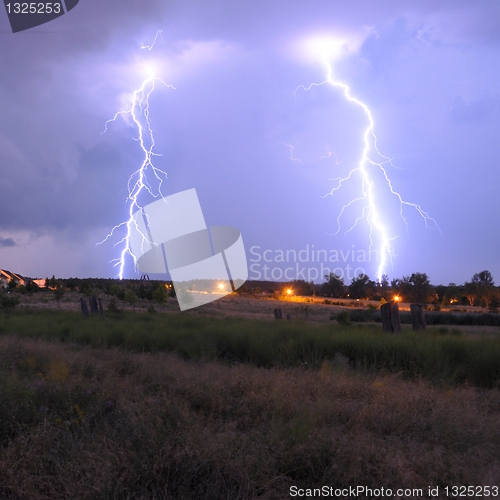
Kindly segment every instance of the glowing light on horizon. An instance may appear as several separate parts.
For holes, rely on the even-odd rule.
[[[131,250],[130,243],[131,230],[134,228],[140,231],[133,218],[134,212],[142,209],[138,199],[140,195],[146,192],[154,198],[163,197],[161,189],[164,181],[168,178],[167,173],[154,165],[153,160],[155,156],[162,156],[161,154],[154,152],[155,140],[150,119],[150,106],[149,99],[158,84],[170,89],[176,89],[154,75],[154,69],[152,65],[146,65],[149,76],[144,80],[139,88],[133,91],[129,108],[117,112],[112,119],[106,121],[103,135],[108,129],[108,125],[121,117],[130,117],[132,126],[138,131],[136,139],[143,153],[144,157],[141,166],[128,178],[128,219],[112,228],[110,232],[100,244],[108,240],[120,228],[125,227],[126,235],[114,245],[124,244],[119,258],[112,261],[119,270],[118,277],[123,280],[126,256],[130,255],[136,265],[136,260]],[[140,47],[150,50],[154,47],[157,39],[161,34],[161,29],[157,33],[152,45]],[[155,187],[148,181],[148,172],[154,177]],[[145,242],[148,236],[143,235]]]
[[[377,138],[374,131],[375,125],[374,119],[370,109],[364,102],[353,96],[350,88],[346,83],[336,80],[333,76],[333,68],[330,61],[341,56],[346,47],[346,41],[338,39],[321,38],[308,42],[308,49],[326,66],[326,80],[319,83],[312,83],[307,87],[299,84],[294,93],[296,97],[298,90],[308,91],[312,88],[329,85],[340,90],[346,100],[362,109],[368,122],[363,134],[363,147],[358,165],[354,168],[344,177],[338,177],[330,180],[336,181],[337,185],[328,193],[324,197],[335,194],[348,181],[357,177],[360,179],[361,195],[354,198],[342,207],[336,220],[337,224],[337,235],[341,229],[341,220],[347,209],[359,202],[362,206],[361,212],[352,225],[345,233],[346,234],[354,229],[360,220],[365,219],[369,226],[369,233],[370,251],[374,246],[374,236],[378,241],[378,249],[379,263],[376,273],[376,279],[380,282],[389,262],[392,266],[392,259],[395,255],[393,246],[393,242],[398,236],[391,233],[386,224],[382,221],[380,204],[377,198],[384,196],[376,181],[372,171],[377,168],[382,174],[388,194],[396,198],[399,203],[399,214],[405,225],[408,235],[408,223],[403,213],[404,206],[411,207],[423,218],[427,227],[441,231],[436,221],[417,204],[405,201],[399,193],[394,189],[384,165],[393,166],[391,159],[380,152],[377,145]],[[293,156],[293,147],[289,145],[292,160],[296,160]]]

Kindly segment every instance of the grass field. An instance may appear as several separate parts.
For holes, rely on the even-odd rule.
[[[468,336],[450,328],[432,327],[423,334],[382,335],[380,325],[342,326],[330,321],[324,324],[215,317],[211,315],[131,312],[84,319],[78,312],[28,309],[0,314],[0,498],[23,499],[290,499],[290,487],[312,488],[326,485],[338,488],[361,484],[374,488],[422,488],[461,485],[498,485],[500,480],[500,341],[499,337]]]
[[[332,322],[322,325],[297,322],[254,320],[239,318],[214,318],[186,314],[108,313],[106,317],[83,318],[78,312],[26,310],[3,314],[0,318],[0,332],[12,333],[20,337],[52,339],[89,345],[96,347],[120,347],[138,352],[172,351],[187,359],[217,360],[235,363],[248,363],[260,367],[288,367],[305,366],[318,369],[325,363],[331,363],[341,356],[349,366],[361,370],[401,373],[406,378],[420,377],[439,382],[452,383],[466,383],[485,388],[498,388],[500,384],[500,337],[468,337],[446,327],[428,328],[425,333],[413,333],[407,327],[401,335],[382,334],[380,325],[355,325],[343,326]]]

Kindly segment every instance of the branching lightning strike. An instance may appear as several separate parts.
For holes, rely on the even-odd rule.
[[[158,30],[154,39],[151,45],[149,46],[142,43],[141,45],[141,49],[146,49],[150,51],[154,48],[155,45],[158,38],[159,36],[163,41],[162,34],[162,30]]]
[[[302,165],[306,165],[310,164],[326,159],[328,159],[333,156],[335,157],[335,164],[339,164],[338,158],[337,158],[336,154],[329,150],[328,146],[327,149],[327,154],[323,156],[317,158],[313,160],[308,162],[304,162],[299,158],[294,157],[294,146],[286,143],[282,142],[283,145],[289,148],[290,152],[290,159],[293,161],[300,163]]]
[[[166,172],[156,167],[153,162],[153,157],[162,155],[154,152],[155,140],[150,119],[150,107],[149,98],[159,83],[167,88],[176,89],[171,85],[167,84],[161,79],[150,75],[150,77],[143,81],[141,86],[133,92],[129,109],[118,111],[111,120],[106,121],[103,135],[108,129],[108,125],[117,120],[121,116],[131,118],[132,125],[137,131],[137,139],[144,155],[141,166],[128,178],[128,219],[114,227],[103,241],[98,244],[103,243],[113,236],[116,230],[125,226],[126,234],[115,246],[123,244],[123,248],[118,259],[112,261],[119,269],[118,278],[123,279],[126,255],[132,256],[135,265],[136,260],[131,250],[130,239],[132,228],[140,232],[133,218],[134,212],[142,209],[138,199],[141,194],[145,191],[154,198],[163,197],[161,189],[163,183],[168,177]],[[147,179],[148,171],[154,176],[157,185],[154,189]],[[157,39],[162,34],[159,30],[151,46],[140,46],[151,50],[154,46]],[[146,235],[142,235],[145,242],[149,240]]]
[[[324,60],[327,70],[326,80],[320,83],[313,83],[306,87],[302,84],[295,89],[294,96],[299,89],[307,91],[314,87],[329,85],[340,89],[347,101],[356,105],[362,109],[368,120],[368,124],[363,134],[363,150],[358,166],[350,171],[347,176],[330,179],[337,182],[336,186],[328,193],[324,197],[330,196],[342,188],[345,183],[358,175],[361,179],[361,195],[353,199],[342,207],[336,220],[337,224],[337,235],[341,229],[341,219],[348,208],[358,202],[364,203],[361,214],[357,217],[353,224],[345,233],[352,231],[357,225],[360,220],[365,219],[369,226],[370,251],[374,247],[374,234],[379,241],[378,248],[379,264],[376,273],[376,278],[380,282],[385,272],[389,260],[392,266],[392,259],[395,255],[393,242],[398,236],[389,234],[389,230],[381,220],[380,211],[375,195],[377,188],[374,178],[370,175],[373,168],[381,170],[382,174],[391,196],[395,196],[399,203],[399,214],[405,225],[408,235],[408,222],[403,213],[404,206],[414,208],[424,220],[426,227],[441,231],[435,219],[431,217],[417,204],[405,201],[399,193],[394,190],[386,169],[384,165],[393,166],[391,159],[380,152],[377,146],[377,138],[374,132],[374,118],[368,106],[352,95],[348,85],[333,78],[333,69],[331,64],[326,60]],[[382,160],[376,161],[370,157],[370,152],[375,153]]]

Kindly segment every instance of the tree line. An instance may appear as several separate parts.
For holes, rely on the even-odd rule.
[[[461,285],[450,283],[446,285],[432,285],[426,273],[414,273],[410,276],[404,276],[400,279],[393,279],[390,283],[387,275],[382,276],[381,282],[374,281],[364,274],[352,279],[351,283],[345,284],[343,279],[333,273],[325,276],[325,281],[320,287],[320,295],[342,298],[373,300],[393,300],[396,296],[400,300],[406,302],[414,302],[438,306],[461,305],[481,306],[494,311],[498,310],[500,303],[500,287],[495,286],[493,278],[489,271],[485,270],[473,275],[472,279]]]
[[[248,282],[239,289],[237,293],[263,294],[286,293],[287,289],[292,289],[294,295],[310,296],[315,295],[337,298],[347,298],[363,300],[392,300],[396,297],[403,302],[414,302],[433,305],[437,308],[452,305],[467,305],[484,307],[496,313],[500,306],[500,287],[495,286],[493,278],[489,271],[485,270],[473,275],[471,280],[459,285],[452,283],[445,285],[432,285],[426,273],[416,273],[389,281],[388,275],[383,275],[380,282],[370,279],[368,275],[362,274],[352,279],[350,283],[345,283],[341,277],[333,273],[324,276],[325,281],[320,284],[298,280],[287,283],[265,282]],[[103,293],[115,299],[133,306],[138,299],[146,299],[160,303],[166,302],[169,297],[175,297],[175,291],[171,283],[151,280],[81,279],[77,278],[57,279],[53,276],[46,279],[44,288],[39,288],[34,281],[29,281],[24,285],[20,285],[13,280],[8,285],[8,291],[31,294],[39,291],[52,292],[58,304],[67,291],[77,291],[86,297]],[[0,308],[13,308],[19,301],[3,292],[0,296]]]
[[[133,308],[138,300],[143,299],[153,301],[159,304],[165,303],[169,297],[175,297],[175,290],[171,283],[152,280],[127,280],[105,279],[82,279],[76,278],[58,279],[54,277],[50,278],[45,278],[44,287],[39,287],[33,280],[29,280],[22,286],[14,280],[9,281],[6,291],[0,292],[0,309],[9,310],[14,309],[19,303],[19,294],[51,293],[58,305],[67,292],[78,292],[87,298],[93,295],[100,296],[102,293],[111,297],[108,307],[113,312],[119,311],[117,300],[121,302],[124,308],[126,303]]]

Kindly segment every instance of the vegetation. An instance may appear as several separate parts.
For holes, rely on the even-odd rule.
[[[284,283],[260,281],[249,281],[237,290],[237,294],[259,296],[264,295],[276,297],[280,295],[287,295],[286,290],[291,289],[293,296],[301,296],[308,297],[318,295],[328,298],[351,298],[349,299],[384,301],[393,300],[396,295],[404,302],[414,302],[431,305],[436,310],[451,306],[480,306],[493,313],[498,312],[500,307],[500,287],[495,286],[493,277],[489,271],[485,270],[473,275],[471,280],[461,285],[453,283],[446,285],[432,285],[426,273],[415,272],[409,276],[394,279],[389,283],[389,278],[384,274],[379,282],[374,281],[364,274],[352,278],[351,283],[345,283],[343,278],[333,273],[324,276],[325,281],[321,284],[316,284],[302,280],[296,280]],[[155,301],[160,304],[170,297],[175,297],[175,290],[170,283],[146,280],[78,279],[79,278],[57,279],[53,276],[45,280],[46,288],[41,290],[55,290],[59,286],[64,291],[78,290],[85,298],[94,295],[105,294],[121,300],[123,307],[127,301],[133,308],[134,302],[132,293],[139,299]],[[31,293],[38,291],[38,287],[30,280],[22,287],[13,280],[8,285],[12,292]]]
[[[500,431],[500,337],[466,337],[450,324],[500,325],[500,314],[426,312],[427,331],[415,334],[405,327],[401,335],[382,334],[380,325],[358,323],[377,320],[380,313],[375,306],[331,313],[336,322],[313,325],[315,311],[331,312],[329,305],[343,305],[338,300],[324,299],[324,305],[294,305],[298,313],[291,322],[209,317],[185,313],[160,314],[152,306],[167,301],[166,284],[148,281],[119,283],[113,280],[59,281],[46,297],[49,305],[58,290],[76,290],[72,296],[108,294],[106,315],[84,318],[79,312],[3,307],[3,299],[19,303],[21,287],[0,294],[0,407],[0,497],[25,500],[138,498],[192,499],[197,498],[271,499],[288,497],[290,485],[306,488],[360,484],[388,488],[441,486],[499,483]],[[367,276],[342,289],[345,294],[373,286]],[[116,301],[131,304],[149,305],[148,313],[121,311]],[[431,292],[445,297],[450,290],[431,286]],[[410,315],[401,310],[402,323],[410,322]],[[245,298],[260,308],[264,302]],[[408,286],[427,283],[413,279]],[[388,299],[392,289],[385,278]]]
[[[325,360],[332,361],[339,353],[346,358],[351,366],[362,371],[376,372],[380,370],[403,374],[406,378],[421,377],[440,382],[455,383],[467,383],[486,388],[500,387],[500,338],[469,338],[429,328],[425,334],[406,331],[400,335],[383,335],[379,326],[355,326],[331,324],[317,326],[302,322],[261,321],[238,318],[223,319],[196,317],[184,314],[110,313],[105,317],[82,318],[81,314],[68,312],[24,310],[0,316],[0,332],[13,333],[20,337],[56,339],[99,347],[119,347],[140,352],[174,351],[186,359],[220,360],[231,363],[248,363],[260,367],[290,367],[306,365],[318,369]]]
[[[350,284],[346,285],[342,278],[332,273],[325,275],[325,282],[318,287],[321,295],[338,298],[348,297],[354,299],[377,300],[392,300],[394,296],[399,296],[403,302],[412,302],[424,304],[432,304],[437,311],[441,306],[448,306],[452,304],[462,305],[481,306],[492,312],[498,312],[500,305],[500,288],[494,286],[493,278],[490,272],[486,270],[475,274],[470,281],[459,286],[455,284],[432,286],[428,276],[424,273],[414,273],[410,276],[404,276],[400,279],[393,279],[390,286],[386,275],[382,276],[381,282],[372,281],[368,276],[363,274],[353,278]]]
[[[54,290],[54,295],[56,302],[57,300],[58,307],[59,309],[60,304],[60,300],[64,297],[65,293],[65,289],[58,283],[56,286],[56,288]]]
[[[0,340],[0,497],[24,500],[66,499],[105,500],[112,498],[135,499],[266,499],[289,498],[290,487],[319,488],[326,484],[338,489],[357,484],[394,489],[404,487],[425,489],[431,486],[498,485],[500,436],[499,391],[479,391],[469,387],[439,388],[420,380],[408,382],[396,375],[354,374],[342,356],[322,361],[318,371],[301,368],[262,369],[242,364],[230,366],[217,363],[186,361],[167,353],[135,353],[117,349],[101,349],[1,335]],[[60,334],[65,326],[55,325]]]
[[[496,313],[470,313],[450,312],[429,311],[425,313],[426,325],[446,325],[469,326],[495,326],[500,327],[500,314]],[[354,322],[381,322],[381,317],[380,312],[369,307],[368,310],[360,309],[353,309],[350,313],[350,319]],[[401,324],[412,324],[410,311],[399,311]]]
[[[18,305],[20,301],[19,297],[16,296],[10,293],[2,292],[0,294],[0,309],[7,311],[11,311]]]

